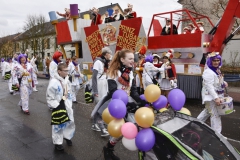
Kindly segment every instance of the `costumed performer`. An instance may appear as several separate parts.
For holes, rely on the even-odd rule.
[[[36,86],[38,83],[37,77],[38,73],[38,69],[36,63],[35,63],[37,59],[37,57],[33,56],[30,62],[33,68],[33,80],[34,84],[33,91],[36,91],[34,92],[38,91],[36,87]]]
[[[93,8],[88,11],[90,11],[92,16],[92,20],[91,25],[98,25],[102,23],[101,19],[101,15],[98,13],[99,11],[100,10],[94,7]]]
[[[63,17],[67,20],[73,19],[71,17],[70,9],[66,8],[65,9],[65,13],[62,13],[64,14],[57,12],[59,11],[56,12],[58,15]]]
[[[4,64],[2,72],[2,77],[5,78],[3,79],[7,81],[10,93],[11,94],[13,94],[12,85],[12,74],[13,66],[14,66],[12,62],[12,58],[8,58],[6,62]]]
[[[63,145],[62,147],[63,141],[63,139],[65,139],[67,143],[68,146],[72,146],[72,142],[71,140],[74,135],[75,131],[75,126],[73,113],[72,104],[72,99],[71,84],[69,80],[68,79],[68,66],[64,63],[60,63],[57,68],[57,72],[54,76],[50,81],[47,89],[46,96],[47,103],[53,108],[52,113],[52,119],[51,123],[52,127],[52,136],[53,144],[55,145],[55,149],[60,151],[64,150]]]

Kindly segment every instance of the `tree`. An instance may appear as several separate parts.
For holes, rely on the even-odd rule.
[[[15,34],[6,36],[4,36],[1,38],[0,39],[0,57],[6,57],[4,58],[11,57],[13,56],[14,49],[15,51],[15,46],[13,41],[15,37],[16,37],[21,33],[19,33]]]
[[[45,49],[46,49],[52,44],[48,44],[52,42],[48,39],[55,38],[55,32],[54,28],[51,24],[50,22],[46,22],[46,18],[41,14],[39,15],[28,15],[27,18],[23,27],[24,33],[19,38],[22,42],[21,50],[24,51],[30,47],[34,54],[39,53],[41,53],[42,59],[44,56]]]

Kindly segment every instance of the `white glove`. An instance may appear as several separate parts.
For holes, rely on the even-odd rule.
[[[174,79],[174,82],[177,83],[177,79]]]
[[[138,67],[136,67],[135,70],[138,71],[141,69]]]
[[[172,88],[174,85],[174,80],[170,80],[170,84]]]

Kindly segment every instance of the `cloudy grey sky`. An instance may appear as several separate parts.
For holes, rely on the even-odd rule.
[[[11,34],[14,34],[18,32],[22,32],[22,29],[26,21],[28,15],[37,15],[42,14],[49,20],[48,11],[58,11],[63,14],[65,8],[70,8],[70,4],[77,4],[81,11],[86,11],[93,7],[101,7],[113,3],[118,3],[123,9],[126,8],[128,3],[133,4],[133,10],[137,11],[137,16],[145,17],[150,19],[153,14],[170,11],[180,9],[181,5],[175,0],[122,0],[118,1],[114,0],[103,0],[105,1],[88,0],[43,0],[0,0],[0,37]]]

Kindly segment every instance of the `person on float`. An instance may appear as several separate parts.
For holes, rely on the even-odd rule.
[[[134,64],[134,55],[132,51],[124,49],[121,50],[116,52],[110,64],[110,65],[107,76],[108,76],[108,94],[104,97],[99,102],[95,107],[91,115],[92,118],[97,112],[102,114],[103,110],[108,107],[108,103],[106,103],[111,101],[112,95],[115,91],[119,89],[123,90],[129,95],[129,99],[127,105],[126,104],[128,113],[134,113],[139,107],[145,106],[147,102],[141,99],[137,91],[133,74],[132,68]],[[113,153],[115,144],[120,141],[122,137],[118,138],[110,137],[110,138],[107,144],[103,148],[104,154],[104,158],[107,160],[119,160],[119,158]],[[135,122],[133,114],[131,114],[132,117],[128,116],[128,121],[134,121]]]
[[[38,91],[36,87],[36,86],[38,83],[37,77],[38,73],[38,69],[36,63],[35,64],[37,57],[33,56],[30,62],[33,68],[33,80],[34,84],[33,91],[37,92]]]
[[[73,19],[71,17],[70,9],[66,8],[65,9],[65,13],[59,13],[58,11],[56,12],[58,15],[63,17],[67,20]]]
[[[211,126],[216,132],[221,133],[222,129],[221,116],[218,114],[217,107],[221,107],[218,105],[220,105],[222,101],[221,100],[224,96],[224,90],[227,86],[228,88],[228,83],[224,81],[223,75],[221,73],[220,68],[222,65],[222,58],[219,54],[218,52],[213,52],[208,55],[208,56],[206,64],[207,64],[202,76],[203,80],[202,95],[202,103],[205,104],[205,109],[198,115],[197,119],[198,119],[205,122],[210,116]]]
[[[91,25],[97,25],[102,24],[101,17],[102,16],[98,13],[99,11],[100,10],[94,7],[93,8],[88,11],[90,11],[92,16],[92,20]]]
[[[78,62],[78,60],[76,56],[74,56],[73,58],[72,56],[72,61],[70,62],[68,66],[69,72],[69,74],[72,78],[71,86],[72,90],[72,99],[73,103],[77,103],[76,98],[78,92],[80,88],[80,78],[83,78],[84,75],[81,73],[80,66]]]
[[[167,19],[166,22],[166,24],[162,29],[161,35],[171,35],[171,26],[171,24],[173,28],[172,29],[172,33],[173,31],[172,35],[173,34],[178,34],[178,32],[177,28],[175,24],[172,24],[171,20],[169,19]]]
[[[13,84],[17,86],[19,88],[20,92],[20,97],[21,99],[18,104],[23,112],[24,113],[28,115],[30,115],[29,108],[29,97],[32,92],[32,89],[34,85],[33,82],[33,69],[31,64],[29,63],[27,63],[27,58],[25,54],[20,54],[18,57],[18,64],[14,66],[12,77],[13,75]]]
[[[112,22],[113,21],[111,16],[109,16],[109,12],[107,10],[104,15],[104,17],[102,21],[102,24]]]
[[[160,61],[160,57],[161,58],[158,54],[153,54],[153,65],[158,68],[160,68],[163,63],[164,62]],[[160,84],[161,79],[161,75],[159,71],[154,77],[158,82]]]
[[[8,85],[10,94],[13,94],[12,85],[12,73],[13,67],[12,58],[8,58],[6,62],[5,62],[3,67],[2,74],[3,79],[7,80]]]
[[[94,96],[94,103],[97,104],[103,97],[107,95],[108,88],[107,79],[107,71],[109,67],[109,63],[111,59],[112,55],[112,51],[108,47],[104,47],[102,50],[102,54],[101,57],[99,57],[95,58],[93,65],[92,85],[92,89]],[[107,131],[107,130],[103,124],[102,118],[100,114],[98,113],[96,113],[92,118],[92,125],[91,129],[95,131],[101,131],[101,135],[102,137],[109,136],[109,134]]]
[[[202,33],[204,33],[204,26],[203,28],[204,24],[202,21],[197,21],[199,22],[196,22],[199,28],[200,29],[195,29],[198,31]]]
[[[145,59],[144,67],[143,72],[143,81],[144,91],[148,85],[153,84],[154,84],[153,78],[154,79],[157,81],[159,80],[157,78],[156,80],[156,76],[160,71],[160,73],[165,71],[166,70],[171,68],[168,66],[167,66],[164,68],[159,68],[154,66],[153,61],[153,55],[147,55]]]
[[[134,5],[128,4],[128,9],[127,7],[128,11],[126,17],[128,18],[126,19],[136,18],[137,16],[136,12],[132,10],[133,6]]]
[[[120,13],[119,14],[119,9],[115,9],[115,11],[113,15],[112,16],[113,21],[117,21],[124,20],[124,16]]]
[[[57,72],[50,80],[46,93],[46,99],[48,104],[53,108],[55,108],[53,110],[52,117],[54,113],[55,114],[58,114],[54,112],[59,112],[62,110],[57,110],[58,107],[62,108],[65,110],[66,108],[67,116],[69,117],[65,118],[66,116],[64,113],[64,119],[61,117],[55,117],[55,119],[52,118],[52,123],[51,121],[52,129],[52,140],[56,150],[60,151],[64,150],[63,146],[62,146],[64,138],[66,141],[68,146],[72,146],[72,142],[71,140],[74,135],[75,131],[74,114],[73,115],[72,102],[72,97],[71,84],[68,78],[68,68],[67,64],[63,63],[59,63],[57,66]],[[61,122],[60,122],[56,119],[60,119]],[[59,123],[61,124],[57,124],[57,122]]]
[[[190,34],[191,32],[189,28],[190,27],[184,27],[183,30],[183,34]]]
[[[188,27],[190,31],[190,33],[193,33],[191,34],[195,33],[196,29],[197,28],[193,25],[195,24],[189,23]]]
[[[63,55],[60,51],[56,51],[53,55],[52,59],[53,58],[54,59],[50,62],[49,69],[50,79],[54,77],[54,74],[58,73],[57,72],[57,65],[62,61],[62,57]]]
[[[163,72],[161,72],[161,83],[160,81],[161,94],[167,97],[170,90],[177,87],[177,77],[175,65],[172,62],[173,55],[174,51],[175,50],[171,49],[163,56],[163,63],[161,67],[162,68],[170,67],[168,68],[171,68]]]

